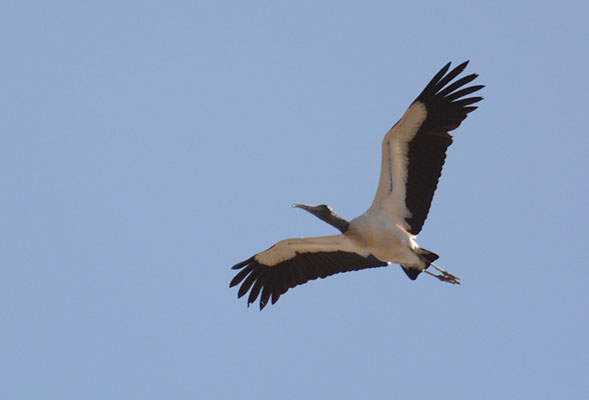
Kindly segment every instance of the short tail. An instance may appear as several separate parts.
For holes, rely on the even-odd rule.
[[[438,255],[428,250],[421,248],[419,248],[416,252],[419,257],[425,264],[424,270],[432,263],[440,257]],[[406,274],[411,280],[415,280],[423,270],[421,269],[407,266],[400,264]]]

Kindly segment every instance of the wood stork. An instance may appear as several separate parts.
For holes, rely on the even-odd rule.
[[[422,271],[446,282],[460,284],[459,278],[433,264],[439,255],[418,246],[415,240],[416,236],[421,230],[429,211],[446,156],[446,149],[452,144],[452,136],[448,133],[458,127],[468,114],[477,108],[474,104],[480,101],[483,97],[465,97],[481,89],[483,85],[465,86],[479,75],[471,74],[453,81],[467,66],[467,61],[449,71],[451,63],[447,64],[437,73],[396,124],[388,131],[382,143],[382,159],[379,183],[373,203],[365,213],[349,222],[339,216],[327,205],[312,206],[301,204],[292,205],[309,212],[338,229],[342,234],[319,237],[286,239],[236,265],[231,268],[239,271],[230,283],[230,288],[241,283],[238,293],[239,299],[249,291],[248,306],[260,296],[260,310],[271,300],[273,305],[288,289],[318,278],[323,278],[338,273],[384,266],[394,263],[399,264],[410,279],[415,280]],[[439,274],[426,270],[431,266],[438,270]]]

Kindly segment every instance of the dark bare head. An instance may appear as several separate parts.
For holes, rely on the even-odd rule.
[[[302,204],[293,204],[293,207],[301,208],[309,212],[317,217],[333,226],[339,230],[344,233],[348,230],[349,224],[345,219],[336,214],[330,206],[322,204],[323,205],[314,206]]]

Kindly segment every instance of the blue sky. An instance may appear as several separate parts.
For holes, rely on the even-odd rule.
[[[589,56],[586,2],[396,2],[298,1],[40,2],[7,0],[0,7],[1,90],[0,147],[0,321],[0,397],[8,399],[370,398],[517,399],[588,398],[589,311],[587,241]],[[442,256],[438,263],[462,278],[463,285],[456,288],[425,276],[412,283],[398,267],[343,274],[295,288],[261,313],[228,288],[232,265],[284,238],[330,234],[334,228],[289,205],[293,203],[329,204],[348,220],[366,211],[377,188],[382,138],[441,65],[471,59],[467,72],[479,73],[485,99],[457,131],[429,217],[418,243]]]

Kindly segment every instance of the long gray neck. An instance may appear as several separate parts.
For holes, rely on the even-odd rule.
[[[344,219],[335,213],[332,208],[326,205],[313,206],[304,204],[293,204],[293,207],[301,208],[307,211],[341,231],[342,233],[346,233],[349,227],[349,223]]]
[[[322,207],[311,211],[313,214],[322,220],[333,226],[339,230],[343,233],[347,231],[349,227],[349,223],[344,219],[340,216],[335,213],[330,207],[326,206],[327,207]]]
[[[319,218],[338,229],[339,230],[343,233],[347,231],[349,227],[349,223],[344,219],[332,211],[331,213],[326,213],[322,215],[317,215]]]

